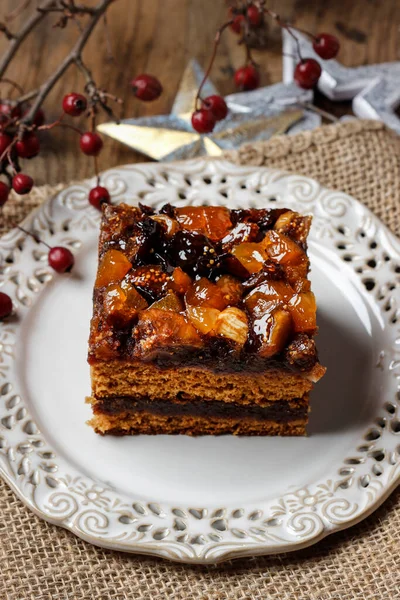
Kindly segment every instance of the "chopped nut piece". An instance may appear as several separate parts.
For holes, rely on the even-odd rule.
[[[179,225],[177,221],[173,219],[166,215],[156,215],[151,217],[151,219],[159,223],[163,226],[165,233],[168,238],[172,237],[179,229]]]
[[[235,341],[238,345],[243,346],[247,340],[248,328],[247,317],[243,311],[235,307],[229,307],[220,313],[217,318],[215,328],[215,332],[220,335]]]

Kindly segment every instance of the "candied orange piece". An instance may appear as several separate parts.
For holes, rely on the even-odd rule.
[[[214,308],[210,308],[202,306],[192,306],[188,305],[186,310],[188,318],[198,331],[203,334],[208,334],[214,330],[217,319],[220,314],[220,311]]]
[[[188,274],[183,271],[180,267],[176,267],[173,272],[171,280],[169,284],[169,288],[180,294],[185,294],[188,290],[192,282],[192,280]]]
[[[294,291],[289,284],[282,280],[269,280],[271,281],[266,281],[255,288],[247,295],[245,302],[249,310],[251,310],[253,305],[258,301],[258,298],[262,298],[266,301],[277,301],[283,303],[285,303],[290,300],[294,293]]]
[[[316,303],[314,293],[310,292],[302,292],[294,295],[288,303],[288,308],[291,314],[293,320],[295,332],[307,332],[311,333],[316,330],[317,325],[316,322]]]
[[[186,294],[186,304],[192,306],[204,306],[210,308],[214,308],[218,310],[223,310],[228,304],[221,289],[215,284],[204,277],[193,283]]]
[[[247,222],[238,222],[235,226],[221,241],[222,248],[226,251],[231,249],[235,245],[245,242],[253,242],[256,238],[259,231],[259,227],[255,223]]]
[[[230,275],[223,275],[217,280],[216,284],[221,290],[228,305],[237,305],[242,298],[243,292],[243,286],[239,280],[234,277]]]
[[[125,291],[119,284],[109,284],[105,290],[103,304],[104,310],[108,320],[113,324],[117,324],[120,326],[127,326],[137,315],[139,310],[146,307],[147,303],[135,289]]]
[[[201,347],[203,343],[202,340],[194,326],[181,314],[150,307],[150,308],[140,313],[138,323],[132,334],[136,340],[133,355],[135,357],[139,357],[155,355],[159,351],[165,351],[165,349],[177,347]]]
[[[116,283],[122,280],[132,267],[131,263],[127,258],[123,252],[113,249],[111,249],[106,252],[100,262],[95,283],[95,287],[102,287],[112,283]]]
[[[245,242],[235,246],[234,246],[231,252],[233,256],[239,260],[243,267],[247,270],[250,275],[261,270],[266,260],[268,259],[268,255],[265,249],[259,243]]]
[[[230,211],[224,207],[201,207],[187,207],[177,208],[175,212],[176,219],[183,229],[198,232],[204,234],[213,241],[217,241],[224,237],[229,231],[232,226],[230,218]]]
[[[274,230],[275,230],[286,235],[300,243],[306,243],[307,238],[311,225],[312,217],[308,216],[302,216],[292,211],[288,211],[279,216],[274,226]]]
[[[128,306],[138,311],[147,308],[148,304],[146,300],[141,295],[130,282],[125,279],[121,282],[121,289],[125,292],[126,296],[126,301]]]
[[[261,243],[270,258],[275,261],[283,265],[287,264],[296,265],[300,263],[305,256],[305,253],[297,243],[285,235],[273,230],[267,231],[265,236]]]
[[[183,302],[173,291],[169,291],[165,296],[151,305],[151,308],[155,308],[168,311],[176,312],[178,313],[184,310]]]
[[[267,358],[283,350],[292,328],[292,320],[289,312],[280,307],[276,307],[271,313],[267,313],[261,318],[254,321],[253,326],[255,332],[261,339],[261,345],[258,352],[262,357]]]

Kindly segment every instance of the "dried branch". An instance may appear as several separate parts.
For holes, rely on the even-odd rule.
[[[16,35],[12,33],[4,23],[0,23],[0,32],[2,32],[8,40],[10,40],[15,39]]]
[[[21,122],[26,125],[31,122],[42,103],[56,83],[70,66],[75,63],[80,68],[82,68],[82,52],[94,28],[108,7],[115,0],[103,0],[90,12],[90,19],[75,45],[63,61],[45,83],[40,87],[35,100],[30,109]],[[91,75],[89,70],[89,76],[91,80]],[[44,13],[40,13],[42,16]]]
[[[14,36],[10,43],[8,48],[0,60],[0,79],[2,78],[9,64],[13,58],[21,44],[33,29],[46,15],[46,14],[36,10],[30,19],[26,21],[19,33]],[[43,7],[49,7],[55,3],[55,0],[46,0],[42,6]]]

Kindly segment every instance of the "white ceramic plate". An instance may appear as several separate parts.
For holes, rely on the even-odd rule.
[[[92,287],[95,273],[99,214],[86,203],[90,181],[67,188],[29,217],[25,225],[50,244],[71,246],[77,256],[72,275],[56,276],[47,266],[45,248],[15,229],[0,240],[0,286],[12,296],[16,315],[0,326],[0,464],[2,475],[19,496],[36,514],[71,531],[94,544],[126,551],[153,554],[184,562],[207,563],[239,556],[288,551],[310,545],[330,533],[356,523],[374,510],[397,485],[400,475],[400,429],[398,381],[400,377],[399,241],[363,206],[345,194],[324,189],[311,179],[267,169],[196,160],[184,163],[135,165],[108,171],[103,178],[115,201],[142,202],[152,205],[218,203],[232,207],[261,206],[286,206],[315,216],[309,243],[313,285],[318,300],[320,333],[318,338],[321,360],[329,369],[314,391],[308,438],[266,438],[147,436],[125,438],[99,437],[84,423],[90,416],[90,407],[83,402],[90,389],[86,358]]]

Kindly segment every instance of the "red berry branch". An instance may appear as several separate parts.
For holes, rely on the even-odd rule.
[[[122,106],[123,100],[96,84],[89,67],[83,59],[83,51],[95,27],[101,22],[106,25],[106,14],[111,5],[116,4],[118,0],[99,0],[95,6],[77,2],[73,0],[24,0],[19,6],[0,23],[0,32],[8,41],[7,49],[0,58],[0,208],[7,202],[11,190],[20,195],[29,194],[34,184],[34,180],[21,165],[23,161],[32,159],[40,153],[40,133],[45,130],[49,131],[56,127],[66,127],[79,137],[79,148],[83,154],[92,157],[97,180],[96,186],[89,191],[88,202],[100,211],[102,203],[110,203],[110,195],[107,189],[101,185],[98,167],[98,157],[103,147],[103,140],[95,131],[100,112],[118,121],[111,105]],[[71,21],[78,25],[80,34],[74,45],[64,59],[38,88],[26,92],[19,84],[5,77],[8,67],[30,33],[44,20],[48,20],[52,26],[64,29]],[[63,99],[59,118],[53,122],[47,122],[42,106],[53,87],[73,65],[84,75],[85,83],[83,90],[67,94]],[[153,101],[162,94],[162,86],[156,78],[147,74],[141,74],[130,82],[131,90],[140,101]],[[74,255],[65,247],[49,247],[48,260],[49,266],[59,273],[69,272],[74,264]],[[0,292],[0,320],[12,312],[12,302],[6,294]],[[9,25],[17,14],[30,9],[31,13],[18,31],[13,31]],[[87,118],[88,125],[81,129],[69,122],[69,118],[76,119]],[[47,245],[28,231],[20,228],[25,235],[31,235],[42,244]],[[4,84],[11,88],[7,97],[3,95]]]
[[[267,8],[265,0],[239,0],[229,8],[229,20],[221,26],[217,32],[211,57],[203,80],[200,85],[195,102],[195,109],[192,115],[192,126],[199,133],[210,133],[214,129],[216,122],[225,118],[229,110],[222,96],[216,95],[202,99],[201,94],[204,85],[212,69],[223,32],[229,28],[239,37],[238,44],[244,46],[245,52],[245,64],[236,70],[234,77],[234,81],[237,88],[242,91],[254,90],[259,86],[260,80],[259,68],[252,56],[251,48],[258,45],[256,39],[260,39],[265,32],[266,26],[266,17],[273,19],[281,28],[286,30],[295,41],[298,61],[294,74],[294,80],[301,87],[305,89],[311,89],[315,87],[321,75],[322,70],[318,61],[312,58],[302,56],[297,31],[305,34],[312,40],[314,50],[322,59],[327,60],[336,57],[340,46],[336,37],[328,33],[313,34],[295,27],[283,20],[280,15]]]

